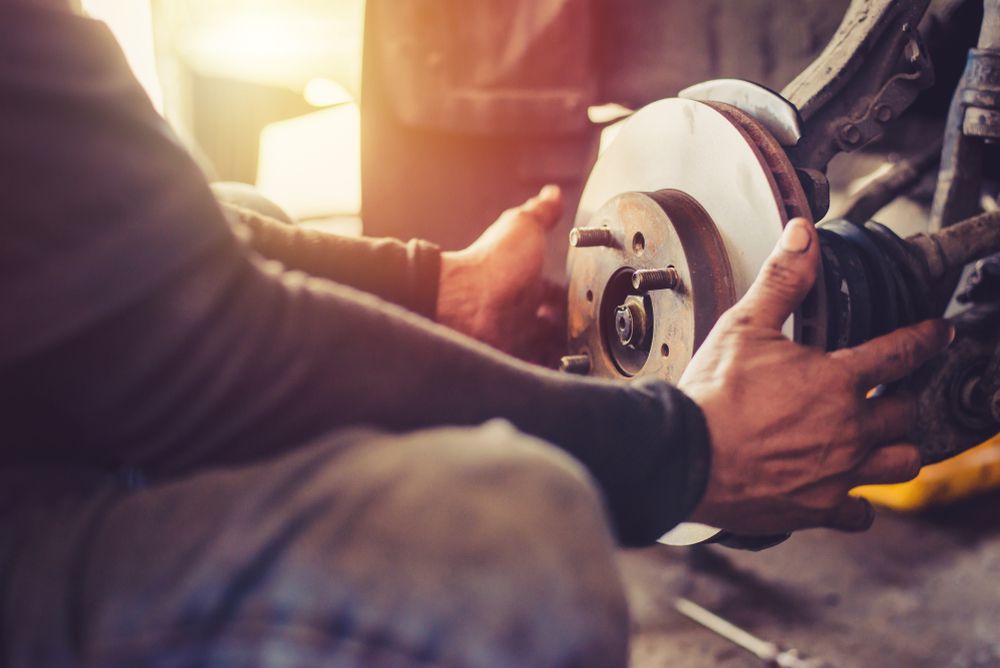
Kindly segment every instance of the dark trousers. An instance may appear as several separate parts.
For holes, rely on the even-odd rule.
[[[279,457],[239,467],[213,469],[148,485],[137,470],[117,477],[73,468],[4,470],[0,475],[0,604],[3,664],[13,666],[470,666],[495,667],[625,666],[629,615],[614,561],[614,547],[595,488],[581,467],[561,452],[496,420],[478,428],[437,429],[402,435],[360,430],[337,432]]]

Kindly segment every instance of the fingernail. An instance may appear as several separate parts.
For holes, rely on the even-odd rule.
[[[788,223],[785,227],[781,237],[780,244],[783,249],[790,252],[801,253],[807,251],[811,243],[812,237],[806,227],[809,223],[800,218],[795,218]]]
[[[546,199],[552,199],[558,196],[560,192],[559,186],[552,184],[548,184],[543,187],[540,192],[541,198]]]

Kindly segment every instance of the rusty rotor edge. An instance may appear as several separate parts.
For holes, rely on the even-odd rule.
[[[783,224],[796,217],[801,217],[813,222],[810,204],[789,157],[777,140],[770,134],[766,128],[746,113],[731,105],[718,102],[704,102],[722,114],[745,135],[749,144],[755,148],[762,165],[770,175],[776,199],[782,203],[786,216]],[[795,341],[824,350],[827,344],[827,308],[822,263],[818,263],[816,281],[797,313],[795,320]]]

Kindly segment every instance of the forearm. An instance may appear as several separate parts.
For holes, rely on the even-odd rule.
[[[265,258],[278,261],[286,267],[365,291],[429,318],[435,318],[440,274],[440,252],[434,244],[418,240],[406,242],[388,238],[346,237],[288,224],[248,208],[224,201],[222,205],[230,221],[244,228],[250,247]]]
[[[236,246],[227,245],[199,258],[181,277],[65,345],[18,366],[9,380],[23,388],[14,399],[19,423],[28,433],[71,434],[93,451],[79,454],[115,466],[135,465],[155,475],[170,475],[208,465],[243,461],[280,452],[337,427],[366,424],[399,431],[444,424],[476,424],[498,416],[565,449],[588,468],[603,491],[623,542],[651,542],[691,510],[700,496],[707,467],[707,437],[699,410],[674,389],[659,381],[642,386],[581,379],[527,366],[367,295],[323,281],[272,273],[247,258]],[[32,396],[47,397],[42,413],[32,408]]]

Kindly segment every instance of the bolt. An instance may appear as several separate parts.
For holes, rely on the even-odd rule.
[[[894,113],[890,107],[884,104],[880,104],[875,109],[875,118],[882,123],[887,123],[892,120]]]
[[[572,247],[595,247],[599,246],[608,247],[612,246],[614,242],[614,236],[610,229],[606,227],[583,227],[571,229],[569,241]]]
[[[580,354],[578,355],[570,355],[562,357],[560,361],[559,370],[566,373],[582,375],[589,374],[591,367],[590,357],[586,354]]]
[[[628,345],[632,342],[635,331],[635,318],[630,308],[626,305],[617,306],[615,317],[615,326],[620,340],[623,345]]]
[[[647,316],[644,299],[637,295],[632,295],[626,298],[625,302],[616,308],[614,324],[620,343],[624,346],[636,348],[642,345],[646,337],[648,326]]]
[[[669,266],[665,269],[639,270],[635,271],[632,276],[632,284],[634,289],[642,291],[670,289],[675,289],[680,283],[680,275],[674,266]]]
[[[849,145],[855,145],[861,141],[861,132],[856,125],[850,123],[843,126],[840,131],[841,138]]]
[[[996,139],[1000,134],[1000,114],[996,111],[988,109],[970,106],[966,108],[963,122],[962,131],[966,136],[979,137],[987,140]]]

